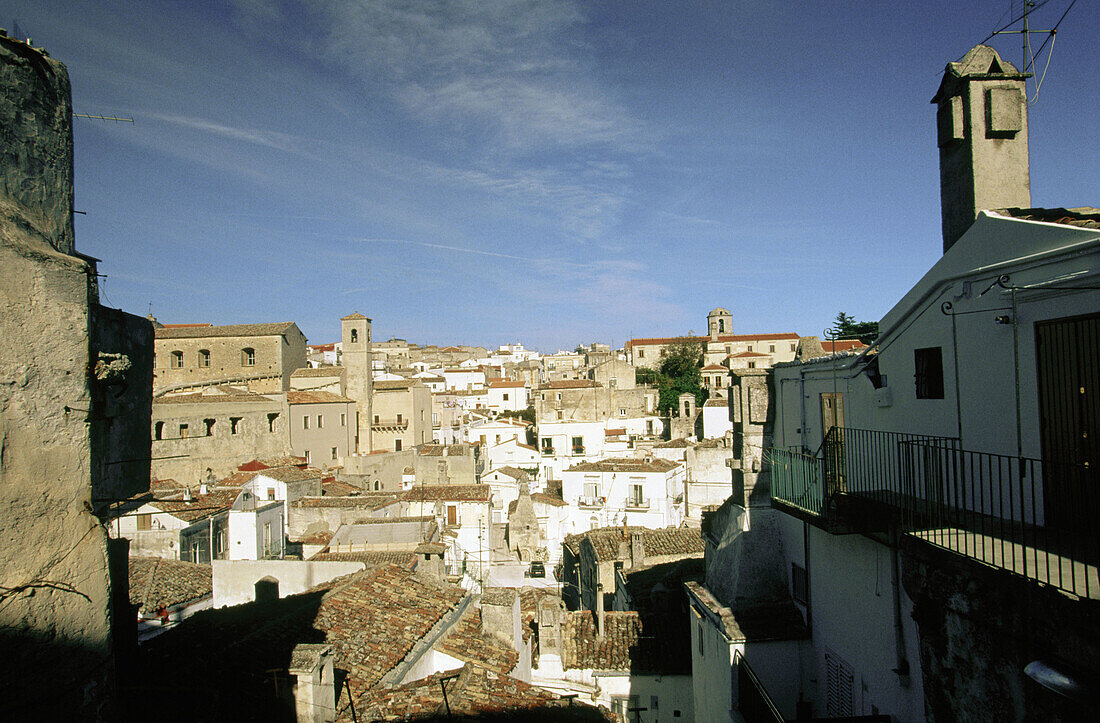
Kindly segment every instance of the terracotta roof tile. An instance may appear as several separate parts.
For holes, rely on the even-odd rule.
[[[678,467],[680,463],[661,458],[653,458],[649,460],[634,458],[610,458],[594,462],[583,462],[568,468],[566,472],[635,472],[640,473],[655,472],[660,473],[669,471]]]
[[[287,391],[287,400],[289,404],[339,403],[354,403],[354,400],[329,391],[317,390],[313,391]]]
[[[283,335],[296,325],[293,321],[272,323],[244,324],[216,326],[168,326],[155,329],[155,339],[166,339],[216,337],[234,337]]]
[[[488,502],[491,497],[491,487],[483,484],[473,485],[431,485],[417,486],[402,493],[401,499],[412,501],[436,501],[440,500],[453,501]]]
[[[205,495],[194,495],[191,500],[177,499],[158,499],[150,500],[148,504],[179,519],[189,523],[204,519],[227,509],[231,506],[240,493],[239,489],[224,490],[216,489]]]
[[[410,552],[376,551],[355,551],[351,552],[318,552],[308,560],[322,562],[326,561],[357,562],[362,562],[366,564],[366,569],[388,564],[398,566],[406,570],[412,570],[416,567],[417,558],[415,554]]]
[[[347,368],[335,366],[323,366],[314,368],[306,367],[294,370],[291,374],[291,378],[312,377],[345,377]]]
[[[359,508],[371,510],[376,510],[397,502],[398,498],[397,493],[385,493],[365,492],[365,493],[347,496],[332,496],[324,495],[319,497],[309,496],[300,498],[293,502],[294,506],[300,508],[320,509],[329,508]],[[406,518],[380,518],[385,520],[402,519]]]
[[[594,388],[602,385],[593,380],[583,379],[575,380],[557,380],[541,385],[538,389],[543,390],[573,389],[584,388]]]
[[[489,635],[482,635],[482,623],[481,610],[470,606],[459,621],[440,643],[436,644],[436,649],[462,661],[475,663],[503,675],[511,673],[515,668],[519,660],[519,655],[515,650]]]
[[[199,600],[212,594],[212,566],[174,560],[152,558],[130,557],[129,562],[129,587],[130,603],[138,607],[142,614],[153,614],[162,606],[167,608]]]

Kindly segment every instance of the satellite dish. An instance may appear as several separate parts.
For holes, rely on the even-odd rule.
[[[1039,660],[1035,660],[1025,666],[1023,673],[1042,686],[1056,693],[1075,700],[1084,700],[1087,696],[1087,689],[1078,682],[1064,673]]]

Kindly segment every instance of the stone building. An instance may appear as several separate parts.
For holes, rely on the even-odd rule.
[[[561,380],[544,383],[534,392],[534,404],[538,422],[570,421],[604,421],[614,419],[640,419],[648,417],[655,418],[659,392],[655,387],[635,386],[631,371],[629,385],[625,388],[589,379]]]
[[[210,476],[219,479],[233,473],[239,464],[250,459],[285,455],[291,452],[287,407],[282,395],[265,396],[226,386],[216,386],[189,394],[159,397],[152,401],[152,448],[154,460],[151,469],[152,479],[172,479],[194,487]]]
[[[355,420],[356,403],[351,399],[329,391],[290,391],[286,394],[289,417],[289,438],[292,454],[304,458],[306,462],[320,466],[334,467],[339,465],[341,460],[354,452],[354,434],[352,426]]]
[[[297,369],[307,366],[306,339],[294,322],[218,325],[203,324],[156,325],[155,383],[154,392],[159,395],[170,391],[221,384],[243,384],[255,392],[280,392],[290,388],[290,376]]]
[[[373,401],[371,320],[357,311],[341,319],[341,343],[343,351],[342,363],[346,370],[344,381],[345,387],[342,393],[356,402],[356,419],[354,427],[354,453],[366,453],[373,450],[371,432],[372,407]]]
[[[133,617],[111,613],[128,609],[126,545],[109,541],[102,519],[110,502],[149,488],[149,392],[152,386],[153,330],[147,320],[99,305],[97,260],[75,251],[73,221],[73,149],[70,81],[65,67],[42,50],[0,34],[0,452],[0,614],[0,685],[7,717],[14,719],[110,718],[116,665],[126,666],[135,636]]]
[[[387,450],[398,451],[427,443],[432,441],[432,399],[430,390],[416,380],[376,381],[373,386],[373,415],[371,423],[373,449],[380,451]]]

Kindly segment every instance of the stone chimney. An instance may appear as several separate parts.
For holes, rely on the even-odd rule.
[[[937,140],[940,153],[941,204],[944,253],[970,228],[980,210],[1030,206],[1026,80],[1029,74],[1020,72],[989,46],[977,45],[959,61],[947,64],[939,89],[931,102],[937,105]]]
[[[522,634],[519,598],[514,588],[486,588],[481,597],[481,611],[482,633],[498,639],[519,652],[522,648]]]
[[[564,613],[562,601],[559,597],[551,595],[544,595],[539,598],[538,607],[538,630],[539,650],[540,654],[547,654],[560,655],[561,649],[561,624]]]
[[[602,583],[598,583],[596,593],[596,627],[598,639],[603,639],[605,634],[605,614],[604,587]]]
[[[631,567],[638,567],[644,565],[645,557],[645,547],[642,532],[635,531],[630,533],[630,545]]]
[[[417,577],[431,584],[440,584],[444,582],[445,570],[444,558],[446,550],[446,544],[435,542],[423,542],[415,548],[414,552],[417,556],[417,563],[414,573]]]
[[[331,645],[326,644],[298,644],[293,650],[288,672],[297,679],[294,688],[296,721],[300,723],[330,723],[335,720],[336,709],[335,680]]]

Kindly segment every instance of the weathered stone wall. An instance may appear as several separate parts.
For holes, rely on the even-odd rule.
[[[1079,683],[1093,686],[1100,677],[1100,601],[1076,598],[1030,582],[1021,577],[977,563],[911,538],[903,538],[902,583],[914,604],[912,615],[919,628],[920,660],[927,713],[930,720],[1001,720],[1070,721],[1091,719],[1095,712],[1082,703],[1054,693],[1029,679],[1023,672],[1025,665],[1037,659],[1073,676]]]
[[[374,509],[374,503],[364,498],[361,506],[347,506],[343,505],[327,507],[305,506],[293,503],[288,505],[288,536],[293,540],[310,534],[323,532],[334,533],[341,525],[350,524],[374,517],[385,517],[388,512],[391,517],[402,516],[405,505],[390,505],[383,509]]]
[[[238,402],[216,401],[180,403],[157,399],[152,406],[152,478],[157,479],[171,479],[194,486],[206,477],[206,469],[211,468],[216,478],[220,479],[234,472],[239,464],[251,460],[285,455],[290,453],[287,406],[280,400]],[[205,419],[214,419],[213,435],[205,436]],[[274,421],[275,431],[270,430],[268,417],[271,413],[279,415]],[[188,424],[187,437],[180,437],[180,424]],[[157,422],[164,423],[160,440],[156,439]],[[236,435],[232,429],[232,421],[239,418]]]
[[[156,389],[160,390],[181,385],[208,382],[224,383],[236,379],[248,379],[250,390],[262,393],[283,391],[290,388],[290,376],[296,368],[306,367],[306,339],[292,326],[286,336],[203,337],[195,338],[156,338]],[[246,347],[255,350],[253,365],[245,365],[242,352]],[[210,353],[210,365],[206,367],[199,366],[199,353],[202,349]],[[183,368],[173,368],[173,351],[182,353]]]
[[[0,602],[0,687],[7,717],[21,720],[105,716],[114,680],[111,629],[112,608],[107,531],[92,512],[102,493],[92,483],[106,482],[102,459],[116,432],[103,430],[108,414],[120,411],[104,399],[98,405],[92,390],[96,377],[94,265],[73,252],[71,105],[69,83],[64,66],[27,45],[0,36],[0,410]],[[122,404],[140,408],[136,396],[123,395]],[[115,430],[126,438],[126,424]]]

